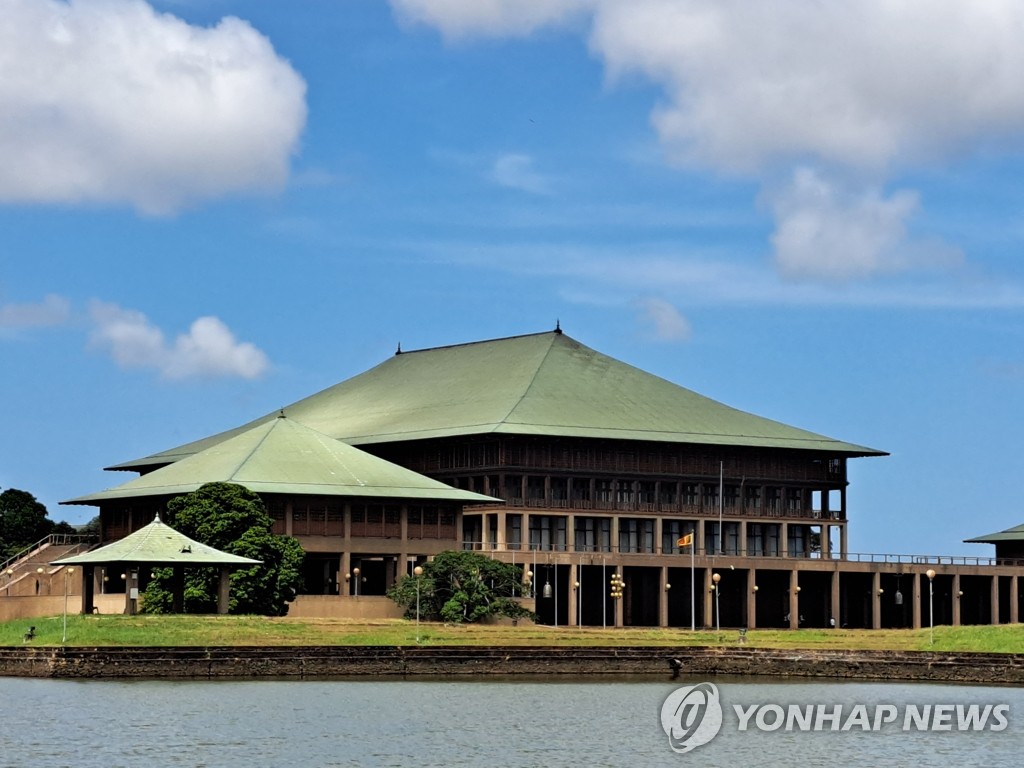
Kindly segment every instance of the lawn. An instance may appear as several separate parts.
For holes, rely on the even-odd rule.
[[[110,646],[261,646],[316,645],[409,646],[416,645],[417,624],[404,620],[357,622],[346,620],[270,618],[247,616],[77,616],[67,616],[67,645],[83,647]],[[928,630],[751,630],[745,639],[748,647],[799,649],[830,649],[971,651],[993,653],[1024,653],[1024,624],[999,626],[935,627],[933,644]],[[612,629],[534,626],[465,626],[422,623],[419,630],[420,645],[639,646],[738,645],[738,630],[693,631],[677,629],[631,628]],[[37,628],[31,646],[61,646],[64,624],[61,616],[0,623],[0,646],[22,646],[25,631],[31,624]]]

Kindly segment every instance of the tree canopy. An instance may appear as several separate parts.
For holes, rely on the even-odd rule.
[[[227,483],[209,483],[191,493],[174,498],[168,504],[167,523],[190,538],[229,553],[260,560],[260,565],[234,571],[231,576],[231,592],[229,612],[236,614],[285,615],[288,604],[301,586],[301,568],[304,552],[296,539],[273,534],[271,530],[273,522],[259,496],[243,486]],[[211,613],[216,611],[218,572],[217,568],[194,568],[185,572],[185,611],[191,613]],[[146,612],[163,613],[172,610],[171,568],[156,569],[146,589],[143,605]]]
[[[74,533],[75,529],[66,522],[55,522],[49,519],[46,507],[35,498],[32,494],[22,490],[10,488],[0,493],[0,559],[14,555],[21,550],[34,544],[52,533]]]
[[[387,592],[390,598],[406,608],[406,616],[411,619],[416,615],[417,587],[419,594],[419,614],[423,619],[458,623],[475,622],[489,616],[532,617],[532,613],[513,598],[523,594],[522,571],[520,567],[498,561],[475,552],[461,551],[446,551],[424,564],[422,576],[404,576]]]

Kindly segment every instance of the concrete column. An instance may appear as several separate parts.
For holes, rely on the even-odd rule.
[[[668,606],[671,586],[669,586],[668,577],[668,570],[667,566],[661,566],[660,571],[659,586],[660,590],[659,597],[659,626],[664,628],[669,626]]]
[[[341,560],[341,570],[339,582],[339,592],[344,597],[348,597],[351,593],[351,552],[347,549],[342,553]]]
[[[712,570],[709,566],[703,569],[703,577],[704,585],[703,589],[704,599],[704,625],[713,629],[715,625],[713,584],[712,577]]]
[[[928,581],[928,577],[923,573],[913,573],[913,610],[911,611],[913,615],[913,629],[917,630],[921,630],[921,602],[922,590],[926,588],[924,583]]]
[[[619,554],[619,517],[616,515],[611,518],[611,545],[612,553]]]
[[[1019,593],[1018,576],[1015,575],[1010,577],[1010,615],[1009,619],[1011,624],[1015,624],[1019,623]]]
[[[830,536],[831,526],[823,521],[821,527],[820,536],[821,534],[821,554],[823,559],[831,559],[831,547]]]
[[[788,541],[788,523],[784,521],[780,523],[780,540],[779,538],[780,554],[783,557],[787,557],[789,552]]]
[[[872,629],[881,629],[881,587],[880,572],[874,572],[872,575],[872,586],[871,590],[872,600]]]
[[[503,510],[497,512],[497,534],[496,545],[498,551],[504,551],[507,549],[506,540],[507,513]]]
[[[94,597],[96,590],[97,584],[102,584],[101,579],[102,569],[98,569],[93,565],[83,565],[82,611],[82,614],[87,616],[92,614],[94,605]]]
[[[848,531],[846,523],[839,526],[840,536],[840,557],[844,559],[848,556]]]
[[[219,573],[217,607],[217,612],[222,615],[227,614],[229,610],[230,588],[230,571],[228,567],[222,566]]]
[[[835,627],[841,627],[841,620],[840,589],[840,583],[841,575],[838,569],[832,572],[830,602],[830,618],[835,620]],[[829,626],[828,621],[825,626]]]
[[[799,595],[798,570],[794,569],[790,571],[789,608],[789,629],[798,629],[800,612],[799,607]]]
[[[999,578],[998,574],[991,577],[991,614],[992,618],[991,625],[997,625],[1000,623]]]
[[[961,625],[961,600],[959,594],[961,590],[960,583],[960,577],[959,573],[954,573],[952,579],[952,626],[956,627]]]
[[[576,563],[569,563],[567,612],[568,610],[567,626],[578,626],[577,616],[579,595],[576,586],[578,580],[579,574]]]
[[[695,537],[694,545],[696,553],[702,553],[706,555],[707,553],[703,551],[705,539],[705,532],[704,519],[699,517],[696,521],[695,529],[694,533]]]
[[[739,554],[743,556],[747,556],[747,521],[744,519],[740,520],[738,550]]]
[[[289,536],[293,536],[293,506],[292,501],[289,497],[285,503],[285,535]]]
[[[663,549],[663,519],[660,515],[655,518],[655,526],[654,535],[655,539],[654,544],[654,553],[659,554],[664,554]]]
[[[575,514],[568,514],[566,524],[566,552],[575,552]]]
[[[756,610],[757,598],[756,569],[750,568],[747,573],[747,618],[746,625],[748,629],[752,629],[756,628]]]

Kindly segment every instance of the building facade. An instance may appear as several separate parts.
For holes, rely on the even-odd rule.
[[[231,431],[110,468],[141,473],[123,486],[70,501],[100,506],[103,541],[114,540],[149,522],[171,496],[215,479],[244,483],[266,500],[278,532],[298,537],[307,552],[306,590],[331,615],[365,615],[366,597],[382,596],[395,579],[444,549],[467,548],[523,566],[542,623],[586,626],[881,627],[1017,622],[1022,608],[1019,581],[1024,560],[853,554],[848,550],[847,464],[851,459],[884,456],[884,452],[834,439],[738,411],[590,349],[559,331],[398,353],[373,369]],[[262,429],[288,434],[274,451],[252,436]],[[243,474],[233,469],[257,441],[265,450]],[[338,481],[348,463],[360,469]]]

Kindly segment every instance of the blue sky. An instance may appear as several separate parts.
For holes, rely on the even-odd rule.
[[[754,7],[736,0],[348,0],[283,3],[0,0],[0,334],[0,395],[6,411],[0,444],[0,486],[30,490],[58,517],[81,523],[94,511],[57,502],[130,479],[100,468],[229,428],[360,372],[395,351],[553,329],[555,322],[586,345],[744,410],[893,453],[851,462],[852,551],[989,555],[992,549],[960,540],[1024,522],[1012,490],[1023,471],[1018,432],[1024,410],[1024,267],[1021,262],[1024,155],[1024,6],[1014,2],[857,0],[837,5],[791,0]]]

